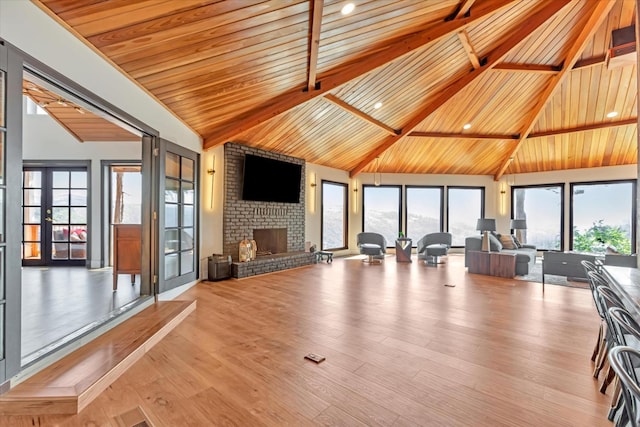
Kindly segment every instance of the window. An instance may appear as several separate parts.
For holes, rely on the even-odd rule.
[[[553,184],[549,185],[518,187],[512,187],[512,218],[519,219],[526,219],[527,229],[521,231],[523,243],[535,245],[538,250],[563,250],[562,238],[563,234],[563,200],[564,184]]]
[[[29,115],[46,115],[48,114],[44,108],[37,104],[30,98],[25,96],[26,102],[26,113]]]
[[[634,208],[636,204],[635,199],[635,187],[633,181],[612,181],[610,182],[578,183],[571,185],[571,224],[572,228],[571,243],[571,249],[575,251],[602,254],[606,253],[608,249],[625,254],[631,254],[635,245]]]
[[[368,232],[376,232],[381,234],[386,238],[388,246],[392,246],[399,235],[401,219],[400,215],[401,199],[401,186],[376,186],[364,185],[363,188],[364,193],[363,198],[363,231]]]
[[[443,187],[407,186],[405,190],[406,192],[406,235],[412,237],[413,245],[423,236],[430,233],[443,231]]]
[[[347,247],[347,214],[348,210],[347,193],[347,184],[326,181],[322,180],[322,187],[321,233],[322,250],[329,250],[343,249]]]
[[[484,187],[448,187],[447,191],[448,199],[448,230],[452,235],[452,246],[464,246],[464,241],[466,237],[479,234],[476,228],[478,218],[484,217]]]

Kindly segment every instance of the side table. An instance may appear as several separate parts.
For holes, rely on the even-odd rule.
[[[516,255],[509,253],[494,252],[474,251],[470,251],[466,254],[469,256],[468,265],[468,272],[471,273],[488,275],[501,277],[512,278],[515,276]]]
[[[397,262],[407,262],[411,263],[412,239],[408,238],[397,238],[395,247],[396,251],[396,258]]]

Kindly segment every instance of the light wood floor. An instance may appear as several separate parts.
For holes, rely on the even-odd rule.
[[[598,318],[588,290],[548,285],[543,298],[540,284],[468,274],[463,266],[463,256],[449,255],[446,264],[434,267],[419,263],[399,264],[389,257],[382,265],[366,265],[357,260],[336,259],[331,265],[326,263],[253,278],[200,284],[184,294],[184,299],[197,299],[198,308],[77,416],[11,417],[0,419],[0,426],[83,425],[116,426],[123,414],[140,407],[155,426],[365,425],[408,426],[612,426],[606,419],[610,396],[599,394],[597,381],[592,378],[590,355],[597,334]],[[310,351],[327,357],[320,365],[302,359]]]
[[[132,286],[130,275],[118,275],[118,291],[113,293],[113,277],[111,268],[89,270],[84,267],[22,267],[22,317],[21,332],[23,365],[78,336],[89,328],[94,327],[109,318],[110,314],[140,297],[140,276],[136,276],[136,284]]]

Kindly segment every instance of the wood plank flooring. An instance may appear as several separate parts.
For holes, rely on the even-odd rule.
[[[133,364],[137,361],[187,316],[195,310],[196,301],[184,301],[159,302],[149,307],[55,363],[19,384],[6,393],[0,396],[0,414],[77,414]]]
[[[140,297],[140,277],[136,276],[136,284],[132,286],[129,275],[118,275],[118,291],[113,293],[113,276],[111,268],[97,269],[88,269],[84,267],[22,267],[22,317],[21,332],[23,365],[28,363],[83,332],[108,318],[110,314]]]
[[[589,290],[549,285],[543,297],[541,284],[466,273],[463,255],[448,255],[446,264],[435,267],[418,262],[398,263],[390,256],[380,265],[368,265],[356,259],[346,259],[240,280],[201,283],[184,294],[183,299],[197,299],[198,309],[187,318],[76,416],[0,417],[0,425],[22,426],[45,425],[67,426],[86,425],[115,426],[122,415],[140,407],[154,426],[281,426],[286,425],[411,426],[612,426],[606,419],[611,394],[599,394],[590,358],[599,323]],[[318,365],[303,358],[310,351],[327,358]]]

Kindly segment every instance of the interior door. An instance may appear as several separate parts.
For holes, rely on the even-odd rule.
[[[159,201],[159,259],[159,293],[196,280],[199,266],[198,259],[198,220],[199,154],[165,140],[159,139],[159,154],[158,158],[160,178],[158,183],[161,197]]]
[[[86,266],[88,240],[88,175],[86,167],[25,167],[23,169],[23,224],[22,257],[24,266]]]

